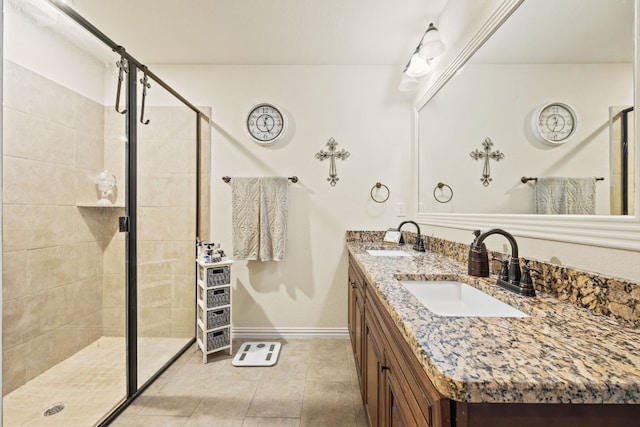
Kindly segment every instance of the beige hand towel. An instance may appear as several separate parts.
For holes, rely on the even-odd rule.
[[[579,178],[543,177],[537,179],[535,190],[535,197],[536,213],[541,214],[595,214],[595,199],[596,183],[595,178]]]
[[[235,177],[231,180],[232,198],[232,224],[233,258],[236,259],[257,260],[259,253],[259,232],[260,182],[259,178],[253,178]]]
[[[285,245],[287,233],[288,199],[288,178],[284,177],[267,177],[261,179],[260,233],[260,260],[265,261],[271,260],[278,261],[284,259],[285,253]]]
[[[245,260],[278,261],[284,259],[287,230],[288,200],[288,179],[284,177],[254,178],[241,178],[232,178],[232,211],[233,257],[238,260],[245,259]]]

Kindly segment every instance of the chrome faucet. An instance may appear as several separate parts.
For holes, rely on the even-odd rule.
[[[412,224],[416,227],[417,231],[413,247],[414,250],[422,252],[425,252],[424,240],[424,236],[421,235],[420,228],[418,224],[414,221],[408,220],[409,221],[404,221],[400,223],[400,225],[396,228],[399,232],[403,226],[408,223]],[[404,240],[401,233],[399,244],[404,244]]]
[[[503,268],[497,280],[498,286],[526,296],[535,296],[535,291],[529,279],[521,284],[521,277],[520,260],[518,256],[518,245],[513,235],[501,229],[492,229],[480,235],[479,229],[474,232],[476,237],[472,243],[469,252],[468,271],[469,275],[484,277],[489,277],[489,265],[488,254],[483,242],[488,236],[495,234],[503,235],[509,241],[511,248],[511,259],[503,261]]]

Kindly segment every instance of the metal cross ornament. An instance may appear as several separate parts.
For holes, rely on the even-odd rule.
[[[483,152],[477,149],[470,153],[470,156],[476,160],[480,159],[484,159],[484,163],[483,172],[481,180],[484,186],[487,187],[493,179],[490,176],[490,169],[489,160],[492,159],[498,161],[504,158],[504,154],[498,150],[491,152],[491,146],[493,146],[493,142],[488,137],[483,141],[482,146],[484,147]]]
[[[349,152],[343,149],[336,151],[337,142],[332,138],[325,144],[329,147],[328,151],[321,150],[317,153],[316,153],[315,157],[321,161],[326,159],[330,159],[330,165],[329,176],[327,179],[333,187],[335,186],[338,180],[335,159],[339,159],[343,160],[350,156]]]

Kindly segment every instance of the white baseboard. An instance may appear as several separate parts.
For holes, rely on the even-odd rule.
[[[349,336],[347,327],[339,328],[261,328],[239,327],[232,327],[233,338],[259,338],[264,339],[268,338],[275,339],[280,338],[285,339],[336,338],[346,338]]]

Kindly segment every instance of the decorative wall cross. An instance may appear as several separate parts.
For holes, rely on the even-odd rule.
[[[491,152],[491,146],[493,146],[493,142],[488,137],[483,141],[482,145],[484,148],[483,152],[477,149],[470,153],[470,156],[476,160],[480,159],[484,159],[484,163],[483,172],[481,180],[484,186],[488,186],[492,179],[490,176],[490,169],[489,160],[494,159],[498,161],[504,158],[504,154],[498,150]]]
[[[337,176],[337,173],[335,161],[336,158],[343,160],[350,156],[349,152],[343,149],[336,151],[337,142],[332,138],[330,138],[326,145],[330,148],[328,151],[321,150],[317,153],[316,153],[315,157],[321,161],[326,159],[330,159],[330,165],[329,176],[327,179],[333,187],[334,187],[339,179]]]

